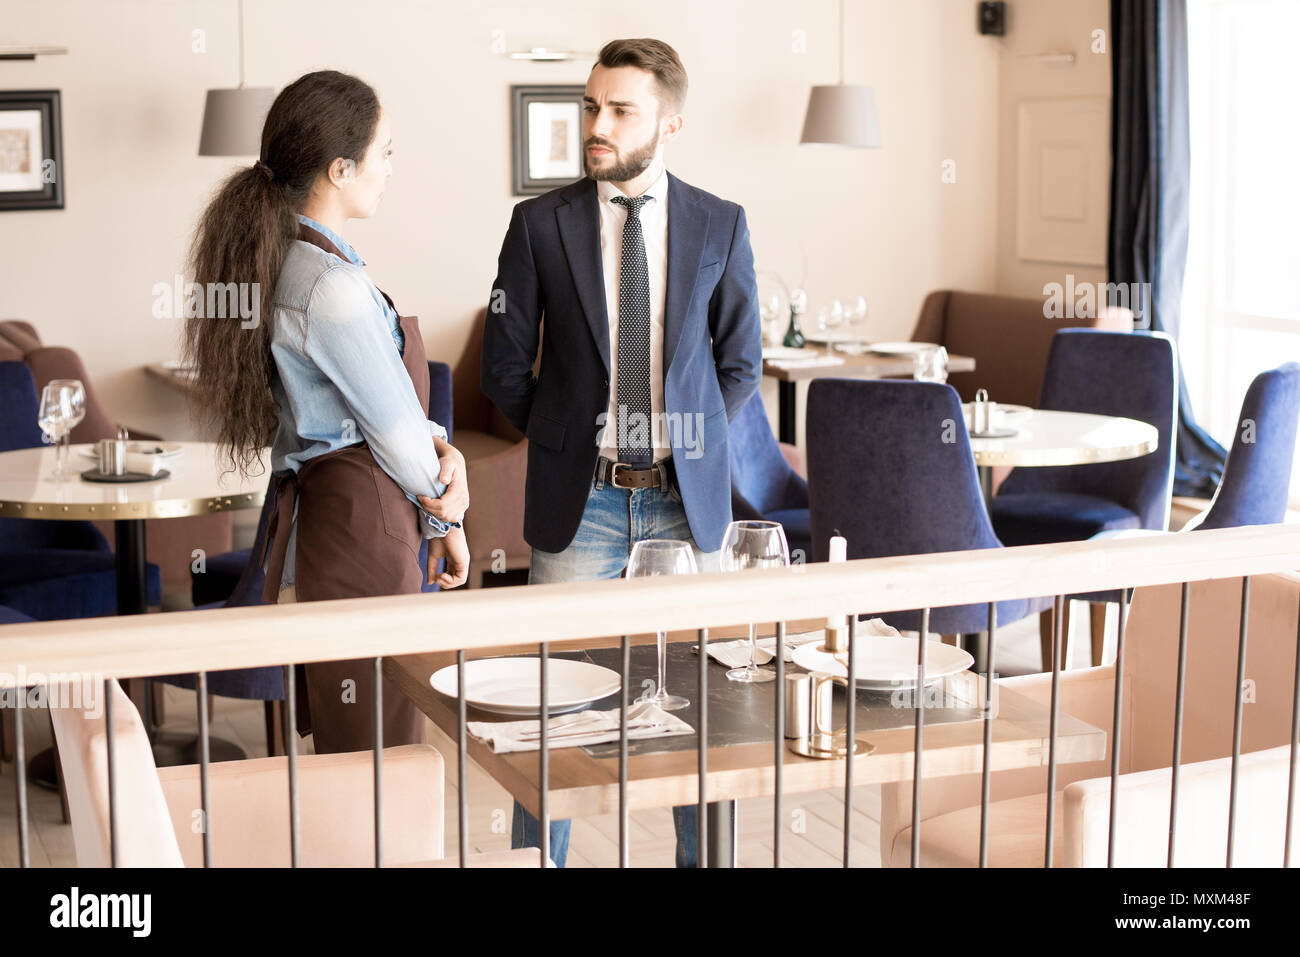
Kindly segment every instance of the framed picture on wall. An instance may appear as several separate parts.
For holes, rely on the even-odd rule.
[[[583,176],[582,147],[582,108],[583,86],[551,85],[511,86],[512,104],[512,162],[514,195],[523,196],[540,194],[575,181]]]
[[[64,205],[64,185],[61,132],[60,92],[56,90],[22,90],[18,91],[0,91],[0,211],[46,209],[62,209]]]

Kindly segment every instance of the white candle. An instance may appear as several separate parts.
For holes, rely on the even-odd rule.
[[[829,562],[845,562],[847,559],[847,540],[842,536],[836,535],[831,538],[829,542]]]

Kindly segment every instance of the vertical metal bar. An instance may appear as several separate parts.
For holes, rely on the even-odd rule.
[[[919,867],[920,844],[921,780],[921,760],[923,745],[924,707],[923,709],[926,648],[930,617],[930,609],[926,608],[922,611],[918,650],[918,668],[916,685],[914,691],[914,752],[913,785],[911,867]]]
[[[540,708],[539,723],[540,733],[539,756],[539,824],[540,866],[546,868],[550,858],[549,772],[549,742],[548,643],[543,641],[539,645]]]
[[[207,679],[206,670],[197,672],[197,701],[199,732],[198,747],[199,751],[201,812],[203,827],[202,834],[203,864],[204,868],[211,868],[210,775],[210,750],[209,719],[207,703]]]
[[[621,697],[619,771],[619,868],[627,868],[630,864],[629,846],[628,775],[629,696],[630,666],[630,636],[624,635],[621,640]]]
[[[28,838],[28,809],[26,793],[26,763],[23,718],[25,709],[26,689],[16,685],[12,690],[15,696],[14,705],[14,758],[19,858],[19,867],[26,868],[30,867]]]
[[[856,646],[857,613],[848,615],[847,681],[846,690],[846,713],[845,732],[846,736],[845,779],[845,811],[843,833],[843,865],[846,869],[852,866],[852,838],[854,803],[853,778],[856,741]]]
[[[1233,864],[1235,836],[1236,804],[1243,712],[1243,686],[1245,678],[1245,663],[1247,644],[1247,630],[1250,595],[1250,576],[1243,577],[1236,685],[1232,756],[1230,780],[1226,866],[1230,868]]]
[[[291,867],[296,868],[300,866],[300,826],[297,754],[296,699],[295,669],[293,664],[284,666],[285,707],[285,721],[287,725],[285,736],[285,748],[287,759],[289,783]]]
[[[115,768],[115,747],[113,679],[104,679],[104,706],[109,817],[110,866],[114,868],[118,867],[118,853],[117,802]]]
[[[1181,602],[1174,724],[1173,749],[1171,764],[1171,788],[1169,822],[1169,836],[1167,856],[1167,867],[1174,867],[1177,802],[1181,756],[1185,692],[1185,682],[1190,600],[1190,582],[1184,582],[1181,591]]]
[[[374,697],[374,819],[375,843],[375,868],[382,868],[382,774],[383,726],[383,717],[382,656],[374,658],[373,673]]]
[[[991,791],[991,754],[992,690],[995,671],[995,647],[997,620],[997,609],[996,602],[988,602],[987,627],[988,640],[985,685],[983,726],[983,750],[981,792],[981,811],[979,867],[987,868],[988,826],[988,813]]]
[[[1128,589],[1120,589],[1120,595],[1116,657],[1114,665],[1114,696],[1111,741],[1111,779],[1107,861],[1107,867],[1114,867],[1115,833],[1118,820],[1118,803],[1121,745],[1123,732],[1122,711],[1126,630],[1129,608]]]
[[[1297,642],[1295,661],[1295,673],[1293,681],[1293,699],[1292,728],[1288,782],[1288,795],[1284,845],[1283,866],[1290,867],[1295,821],[1297,766],[1297,758],[1300,753],[1300,615],[1298,615]]]
[[[1055,817],[1055,796],[1057,761],[1057,743],[1059,716],[1059,685],[1061,666],[1061,650],[1063,643],[1063,619],[1067,598],[1059,595],[1054,597],[1053,614],[1052,670],[1049,734],[1049,760],[1046,801],[1046,844],[1043,867],[1049,868],[1053,867]]]
[[[783,838],[783,802],[782,798],[783,780],[785,681],[784,657],[786,642],[786,623],[782,621],[776,623],[776,638],[775,659],[776,663],[774,733],[774,799],[773,822],[773,868],[780,868],[782,864]]]
[[[700,868],[708,867],[708,809],[706,797],[707,765],[707,716],[708,710],[707,687],[707,665],[708,661],[707,648],[708,629],[700,628],[698,632],[698,679],[697,683],[698,719],[698,814],[697,863]]]
[[[464,676],[465,664],[465,650],[457,651],[458,725],[458,841],[459,867],[466,868],[468,857],[468,792],[467,769],[467,702]]]

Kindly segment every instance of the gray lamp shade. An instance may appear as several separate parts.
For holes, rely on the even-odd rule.
[[[199,151],[199,155],[212,156],[256,156],[260,154],[262,128],[268,111],[275,98],[276,89],[267,87],[241,87],[234,89],[211,89],[207,91]]]
[[[882,141],[873,90],[867,85],[839,85],[812,86],[809,98],[800,142],[804,144],[880,148]]]

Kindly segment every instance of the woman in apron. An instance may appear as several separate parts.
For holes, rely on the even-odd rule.
[[[373,285],[358,254],[341,236],[347,220],[373,215],[392,169],[390,125],[373,89],[356,77],[324,70],[303,76],[280,92],[266,118],[259,161],[226,180],[199,222],[192,253],[196,281],[205,292],[199,315],[186,320],[186,355],[196,365],[205,408],[233,465],[247,472],[270,443],[276,501],[268,530],[264,600],[284,602],[416,593],[427,580],[452,588],[466,581],[469,556],[460,524],[468,504],[463,456],[446,442],[446,430],[426,418],[430,376],[416,316],[400,316],[391,299]],[[365,750],[373,745],[373,659],[300,665],[299,731],[312,731],[316,753]],[[423,743],[425,718],[394,683],[383,679],[383,745]],[[209,303],[228,301],[205,291],[234,283],[244,309],[204,309]],[[427,571],[418,566],[422,539],[429,539]]]

